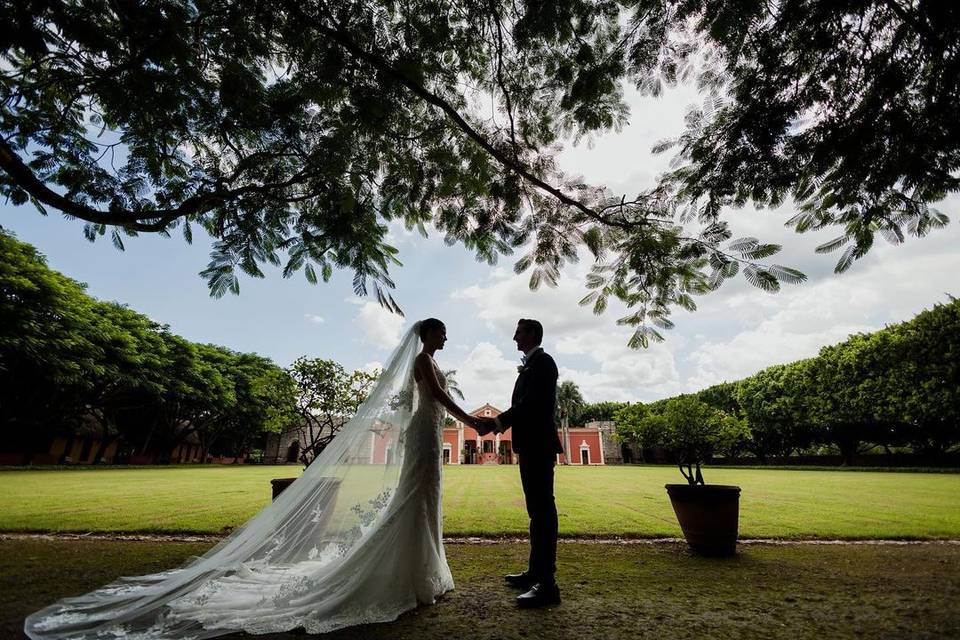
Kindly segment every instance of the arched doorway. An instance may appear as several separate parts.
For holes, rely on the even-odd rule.
[[[294,440],[290,445],[287,452],[286,461],[292,463],[298,461],[300,450],[300,445],[298,441]]]

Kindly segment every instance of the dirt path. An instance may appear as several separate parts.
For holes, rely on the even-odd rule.
[[[163,534],[98,532],[94,533],[52,533],[6,532],[0,534],[0,541],[9,540],[53,540],[58,541],[81,540],[144,542],[217,542],[225,536],[214,534]],[[770,545],[779,546],[802,545],[890,545],[899,546],[922,545],[949,545],[960,546],[960,539],[933,540],[864,539],[860,540],[825,539],[772,539],[741,539],[737,542],[741,545]],[[683,538],[559,538],[560,544],[630,545],[671,545],[684,542]],[[444,539],[445,543],[451,545],[475,545],[526,544],[527,538],[503,537],[449,537]]]

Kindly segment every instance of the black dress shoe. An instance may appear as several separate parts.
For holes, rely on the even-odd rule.
[[[559,589],[555,583],[551,584],[538,583],[532,586],[530,590],[516,598],[517,605],[521,608],[535,608],[560,604],[561,601]]]
[[[507,583],[512,587],[522,589],[525,591],[530,589],[537,581],[527,572],[522,572],[515,574],[508,574],[504,576]]]

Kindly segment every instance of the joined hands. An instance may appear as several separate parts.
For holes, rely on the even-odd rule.
[[[483,436],[493,432],[503,433],[502,431],[497,429],[497,424],[495,420],[491,418],[476,417],[472,417],[470,423],[477,431],[479,435]]]

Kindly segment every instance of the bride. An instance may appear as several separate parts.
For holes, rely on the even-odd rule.
[[[477,423],[448,396],[445,378],[432,357],[447,341],[444,323],[432,318],[414,324],[392,355],[368,399],[325,450],[276,500],[202,556],[176,569],[152,575],[125,577],[85,595],[66,598],[26,618],[25,633],[34,640],[158,640],[162,639],[199,640],[238,631],[260,634],[303,628],[310,633],[321,633],[352,625],[393,621],[403,612],[434,600],[455,587],[442,545],[441,433],[446,412],[472,425]]]

